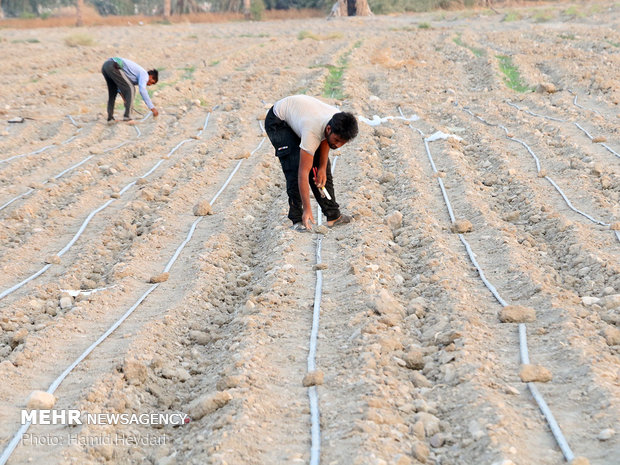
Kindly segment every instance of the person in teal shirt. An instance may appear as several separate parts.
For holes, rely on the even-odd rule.
[[[135,85],[138,85],[140,94],[146,105],[156,118],[159,114],[150,99],[146,87],[158,83],[158,71],[154,69],[147,71],[133,61],[123,58],[115,57],[107,60],[103,65],[101,70],[107,84],[109,95],[107,109],[108,116],[107,121],[114,121],[114,106],[117,93],[120,93],[124,101],[125,105],[124,121],[131,121],[131,117],[130,113],[132,109],[135,92]]]

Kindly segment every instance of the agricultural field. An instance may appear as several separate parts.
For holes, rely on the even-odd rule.
[[[3,73],[0,112],[0,463],[19,464],[258,464],[481,465],[618,464],[620,446],[620,4],[580,3],[501,9],[350,18],[199,24],[165,24],[38,29],[0,29]],[[359,117],[360,136],[331,154],[338,203],[354,222],[312,233],[290,230],[284,177],[262,125],[267,111],[279,98],[300,93],[316,96]],[[107,92],[100,65],[114,55],[160,70],[160,83],[149,88],[160,117],[150,117],[138,94],[134,125],[105,123]],[[54,409],[126,415],[177,414],[191,421],[175,425],[150,422],[21,425],[32,391],[49,391],[55,398]]]

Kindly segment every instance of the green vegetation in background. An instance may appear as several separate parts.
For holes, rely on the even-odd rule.
[[[418,28],[421,29],[431,29],[431,25],[430,24],[426,22],[421,22],[423,23],[419,23]]]
[[[604,6],[599,4],[593,4],[589,9],[589,10],[588,14],[592,15],[593,14],[599,13],[602,11],[603,11]],[[620,6],[620,4],[615,4],[614,7],[616,7]]]
[[[531,87],[524,83],[516,66],[512,63],[512,59],[508,56],[504,55],[497,55],[496,57],[499,61],[499,65],[500,69],[505,75],[503,79],[508,87],[520,93],[534,91]]]
[[[463,17],[496,14],[488,6],[486,0],[367,0],[371,9],[377,15],[409,12],[451,11],[460,10],[459,16]],[[75,7],[75,0],[1,0],[5,17],[37,18],[48,18],[64,7]],[[162,0],[89,0],[91,4],[101,16],[116,15],[125,15],[130,16],[135,14],[161,17],[163,4]],[[329,12],[335,0],[251,0],[249,13],[252,20],[258,21],[262,19],[266,10],[314,9]],[[212,0],[208,2],[172,2],[172,15],[198,13],[208,4],[210,12],[221,12],[242,13],[244,6],[240,0]],[[590,7],[584,2],[577,7],[565,7],[565,14],[572,15],[592,14],[603,11],[608,5],[595,4]],[[513,21],[522,18],[518,13],[508,13],[504,20]],[[502,1],[495,6],[504,7],[508,2]],[[157,24],[170,24],[169,21],[158,20]],[[543,16],[533,20],[545,21]],[[610,8],[618,8],[617,3]],[[556,14],[561,11],[558,5]],[[442,12],[441,17],[446,18]]]
[[[38,39],[34,38],[31,38],[27,39],[20,39],[12,40],[11,43],[40,43],[40,41]]]
[[[67,46],[71,47],[86,46],[92,46],[94,43],[94,39],[90,36],[86,34],[82,33],[75,33],[65,38],[64,42]]]
[[[437,15],[442,19],[446,18],[444,11],[453,12],[460,9],[459,17],[466,17],[493,14],[496,13],[488,7],[486,0],[367,0],[371,9],[377,15],[396,13],[442,11]],[[75,7],[75,0],[1,0],[3,12],[7,18],[48,18],[64,7]],[[163,4],[162,0],[89,0],[91,4],[101,16],[116,15],[125,15],[130,16],[135,14],[161,17]],[[252,0],[250,4],[250,19],[261,20],[265,10],[313,9],[329,12],[335,0]],[[243,3],[239,0],[212,0],[208,2],[172,2],[172,14],[198,13],[205,5],[209,4],[209,11],[215,13],[224,12],[243,13]],[[527,16],[538,22],[549,21],[552,17],[545,16],[551,12],[554,16],[562,12],[566,15],[577,17],[603,12],[608,8],[619,8],[618,3],[612,5],[596,4],[589,6],[587,2],[582,2],[579,6],[557,7],[555,13],[548,9],[546,14],[532,10]],[[506,14],[503,21],[513,21],[522,19],[522,15],[513,11]],[[508,6],[506,1],[496,3],[498,7]],[[157,24],[170,24],[169,21],[158,20]],[[526,2],[531,5],[538,2]]]
[[[511,11],[506,14],[502,20],[502,21],[506,22],[510,22],[517,21],[522,19],[522,15],[518,12],[514,11]]]
[[[607,42],[613,46],[616,47],[620,47],[620,43],[612,41],[608,39],[606,39],[606,43]]]
[[[328,65],[327,64],[328,72],[323,91],[323,97],[342,99],[346,97],[343,91],[343,86],[342,79],[346,68],[348,64],[348,61],[353,49],[361,46],[361,41],[357,41],[352,48],[340,57],[338,66]]]
[[[311,32],[306,30],[301,30],[297,36],[298,40],[303,40],[307,38],[319,41],[325,40],[329,40],[333,39],[342,38],[342,33],[333,33],[325,36],[317,35]]]
[[[485,55],[485,51],[482,49],[476,48],[468,45],[463,42],[461,38],[461,34],[458,34],[453,40],[456,44],[466,48],[470,50],[475,56],[480,57]]]
[[[211,67],[215,66],[220,63],[220,60],[214,60],[210,62],[209,65]]]
[[[561,39],[570,40],[575,40],[576,38],[576,36],[574,34],[570,33],[563,33],[559,34],[559,36]]]
[[[573,18],[582,18],[586,16],[585,13],[581,12],[578,8],[577,6],[573,5],[564,10],[563,13],[564,15],[569,16]]]
[[[533,15],[533,18],[534,22],[539,23],[547,22],[553,19],[554,14],[552,10],[548,9],[544,9],[542,10],[536,10]]]
[[[475,6],[476,1],[472,0],[385,0],[368,0],[369,8],[376,14],[383,14],[405,12],[425,12],[442,9],[460,8],[469,4]],[[334,3],[326,0],[324,3],[329,7]]]
[[[147,92],[148,92],[150,97],[152,97],[152,93],[166,88],[167,87],[174,85],[178,81],[171,82],[167,81],[163,81],[159,80],[157,84],[155,84],[154,89],[151,89],[147,88]]]
[[[251,20],[258,21],[262,20],[263,15],[265,8],[265,3],[261,0],[251,0],[250,13]]]
[[[195,72],[196,68],[195,66],[187,66],[189,67],[182,68],[185,72],[183,76],[182,75],[182,79],[193,79],[193,73]]]

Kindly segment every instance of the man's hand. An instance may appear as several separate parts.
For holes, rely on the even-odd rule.
[[[311,209],[304,209],[302,216],[302,223],[305,228],[309,231],[313,230],[312,229],[312,224],[316,224],[315,223]]]
[[[151,109],[152,112],[154,117],[157,117],[159,114],[158,110],[155,107]]]
[[[319,189],[325,186],[327,179],[326,173],[326,169],[324,169],[318,168],[316,175],[314,179],[315,184]]]

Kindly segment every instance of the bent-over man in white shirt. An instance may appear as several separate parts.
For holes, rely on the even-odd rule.
[[[268,112],[265,121],[265,129],[279,159],[285,176],[289,205],[288,217],[293,223],[293,230],[310,230],[315,221],[311,210],[309,193],[311,189],[325,216],[329,227],[350,222],[352,217],[341,213],[334,193],[329,156],[329,150],[339,148],[357,136],[358,132],[357,120],[353,114],[339,110],[313,97],[302,95],[297,95],[284,98],[276,102]]]

